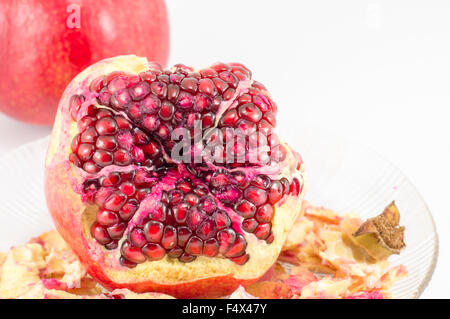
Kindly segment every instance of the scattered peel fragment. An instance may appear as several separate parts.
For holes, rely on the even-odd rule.
[[[321,207],[316,207],[305,201],[303,211],[295,222],[293,232],[289,237],[278,260],[268,272],[257,282],[245,287],[241,286],[230,295],[230,299],[304,299],[308,298],[375,299],[391,298],[390,289],[397,281],[407,276],[407,270],[402,264],[391,268],[386,259],[377,259],[364,247],[355,242],[353,234],[363,228],[364,222],[360,219],[350,215],[341,215]],[[6,254],[0,254],[0,298],[86,299],[117,299],[130,298],[135,299],[174,298],[168,295],[157,293],[135,293],[126,289],[107,291],[87,275],[79,261],[56,231],[50,231],[22,246],[14,247]],[[391,204],[380,216],[398,226],[399,216],[397,208]]]
[[[384,260],[392,254],[399,254],[401,250],[405,247],[404,238],[404,227],[399,225],[400,218],[400,214],[395,202],[393,202],[387,206],[381,214],[364,222],[353,235],[352,238],[355,244],[365,249],[367,253],[377,260]]]

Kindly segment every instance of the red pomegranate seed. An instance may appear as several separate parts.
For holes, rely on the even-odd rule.
[[[117,248],[118,246],[118,240],[114,240],[109,243],[105,245],[105,248],[109,250],[112,250]]]
[[[111,242],[111,238],[108,233],[106,229],[99,224],[98,223],[94,223],[91,228],[91,234],[99,243],[104,245],[110,242]]]
[[[219,244],[219,252],[224,255],[231,247],[231,246],[235,241],[236,237],[236,233],[232,229],[228,228],[230,229],[225,229],[219,232],[218,231],[217,237]]]
[[[161,222],[154,221],[150,221],[145,224],[144,229],[144,234],[147,240],[147,241],[151,242],[158,243],[160,242],[163,234],[164,226]]]
[[[168,88],[166,83],[158,81],[151,83],[151,85],[150,85],[152,93],[161,98],[165,98],[167,94]]]
[[[85,101],[85,97],[82,95],[73,95],[70,99],[69,104],[69,108],[71,112],[71,115],[73,120],[77,120],[78,114],[83,102]]]
[[[164,248],[168,250],[172,249],[173,248],[177,245],[177,235],[176,228],[172,226],[169,225],[165,227],[162,239],[161,238],[161,243]]]
[[[196,259],[196,257],[188,254],[187,253],[183,253],[179,258],[180,261],[186,263],[191,262]]]
[[[144,254],[150,261],[154,261],[162,259],[165,255],[166,253],[163,247],[160,245],[156,243],[150,243],[146,245],[142,248],[143,255]]]
[[[262,112],[252,103],[246,103],[248,104],[244,104],[239,107],[239,115],[243,118],[255,123],[259,122],[261,120],[262,116]]]
[[[145,237],[144,232],[142,229],[138,228],[134,228],[129,234],[128,236],[129,240],[134,246],[139,247],[139,248],[144,246],[147,242],[146,238]]]
[[[98,136],[97,132],[96,131],[93,127],[89,127],[81,134],[80,141],[83,143],[87,143],[94,144]]]
[[[127,199],[127,198],[123,193],[119,192],[115,192],[109,196],[106,200],[104,204],[104,208],[113,211],[119,211],[125,203]]]
[[[216,239],[212,238],[210,238],[204,242],[203,251],[203,255],[210,257],[212,257],[216,256],[219,252],[219,245]]]
[[[172,213],[175,219],[178,224],[184,224],[186,220],[188,211],[190,207],[187,203],[183,202],[179,204],[172,208]]]
[[[97,131],[100,135],[112,135],[116,133],[117,131],[117,124],[113,118],[107,117],[109,118],[103,118],[97,121],[95,127]]]
[[[180,92],[180,88],[178,85],[170,84],[167,88],[167,99],[172,102],[174,102],[176,101],[178,97]]]
[[[142,112],[146,114],[156,114],[159,110],[161,106],[161,101],[154,95],[150,94],[144,99],[140,102],[139,109]]]
[[[231,174],[234,180],[238,187],[242,189],[246,188],[249,184],[249,182],[246,177],[245,173],[244,173],[241,171],[235,171],[231,173]]]
[[[218,76],[218,73],[214,70],[210,68],[206,68],[199,71],[200,75],[205,78],[213,78]]]
[[[127,241],[125,241],[122,245],[121,250],[122,256],[123,256],[128,260],[135,263],[141,263],[145,262],[146,258],[141,251],[141,249],[131,244]]]
[[[283,194],[283,186],[280,181],[272,181],[268,193],[268,197],[269,203],[273,205],[279,201],[282,198]]]
[[[132,163],[132,159],[130,154],[125,150],[124,149],[120,149],[116,151],[115,151],[113,155],[113,159],[114,163],[115,164],[119,166],[124,166],[128,165]]]
[[[207,216],[207,215],[195,207],[193,207],[188,213],[186,220],[186,222],[190,229],[194,230],[194,232],[197,228],[203,221]]]
[[[165,101],[166,102],[163,102],[158,114],[161,119],[167,121],[171,119],[173,115],[175,109],[173,104],[169,102]]]
[[[244,192],[244,197],[249,201],[255,205],[258,206],[263,204],[266,203],[267,199],[267,191],[260,188],[258,188],[254,186],[249,186]]]
[[[185,193],[187,193],[192,191],[192,187],[189,182],[185,181],[181,181],[176,184],[176,188],[177,188],[181,190]]]
[[[224,113],[220,120],[220,124],[223,126],[232,127],[236,124],[239,119],[239,117],[235,109],[231,109]]]
[[[280,183],[282,184],[283,188],[283,193],[284,195],[288,194],[290,187],[289,181],[284,177],[280,179]]]
[[[231,226],[231,220],[228,215],[224,210],[217,210],[215,214],[213,216],[217,230],[221,230],[225,228],[227,228]]]
[[[165,222],[167,215],[167,207],[165,204],[161,203],[159,207],[156,209],[150,212],[148,216],[152,219],[157,221],[164,222]]]
[[[244,253],[247,246],[247,243],[244,237],[240,234],[236,234],[236,238],[234,242],[228,250],[224,255],[226,257],[236,257],[241,255]]]
[[[137,84],[134,84],[136,85],[130,87],[129,92],[133,100],[137,101],[141,100],[147,96],[150,91],[150,85],[146,82],[141,82]]]
[[[87,172],[92,174],[97,173],[101,170],[101,167],[96,164],[91,160],[89,160],[83,164],[83,170]]]
[[[130,197],[134,195],[136,190],[135,186],[130,182],[124,182],[119,186],[119,190],[125,195],[128,197]]]
[[[92,158],[95,163],[100,166],[103,167],[107,166],[113,163],[113,156],[110,152],[103,150],[98,150],[94,153]]]
[[[185,252],[193,256],[198,256],[202,254],[203,248],[203,241],[199,238],[195,236],[192,236],[188,241],[186,244],[185,248]]]
[[[193,96],[188,93],[184,92],[181,92],[178,97],[177,102],[178,107],[179,107],[184,110],[186,110],[192,108],[194,104],[194,100]]]
[[[120,239],[123,235],[126,229],[126,224],[124,223],[119,223],[107,228],[107,230],[109,234],[112,239]]]
[[[289,192],[290,195],[294,196],[298,196],[300,191],[300,184],[298,179],[294,177],[290,185]]]
[[[127,221],[131,219],[134,214],[137,210],[139,206],[139,202],[133,199],[129,199],[122,207],[119,211],[119,215],[123,220]]]
[[[100,183],[105,187],[109,187],[114,186],[120,183],[121,179],[120,174],[116,172],[113,172],[107,176],[100,178]]]
[[[226,101],[231,100],[234,96],[236,92],[235,93],[235,89],[231,88],[228,88],[223,94],[222,96],[224,101]]]
[[[242,256],[234,257],[235,258],[230,258],[230,260],[239,265],[243,265],[248,261],[250,257],[249,254],[243,254]]]
[[[266,204],[259,207],[258,208],[256,212],[255,217],[260,223],[266,223],[271,221],[273,216],[273,209],[271,204]]]
[[[176,247],[172,249],[167,253],[168,256],[172,258],[176,258],[180,257],[183,253],[183,251],[180,247]]]
[[[94,117],[90,116],[85,116],[77,122],[78,129],[80,133],[84,132],[84,130],[88,127],[92,126],[95,122],[96,120]]]
[[[187,241],[191,236],[192,235],[192,231],[187,227],[183,226],[180,227],[179,226],[177,231],[178,237],[178,245],[182,247],[184,247]]]
[[[198,83],[197,79],[187,77],[182,80],[180,84],[181,88],[186,91],[192,93],[196,93],[197,91]]]
[[[242,225],[244,231],[251,233],[255,230],[258,225],[258,223],[254,218],[251,218],[243,220]]]
[[[249,218],[253,217],[256,211],[256,207],[250,202],[244,199],[243,199],[235,205],[235,211],[243,217],[245,218]]]
[[[94,146],[91,144],[81,144],[78,148],[77,154],[81,161],[88,161],[92,156],[95,150]]]
[[[216,229],[214,220],[207,218],[197,227],[196,232],[197,236],[201,238],[202,240],[206,240],[215,236],[216,234]]]
[[[266,239],[267,244],[271,244],[274,240],[274,236],[272,232],[271,232],[267,238]]]
[[[97,148],[109,151],[113,151],[116,150],[118,145],[115,138],[112,136],[101,136],[97,138],[96,142],[96,146]]]
[[[122,89],[111,95],[110,101],[111,105],[117,109],[122,110],[125,108],[125,105],[130,102],[132,98],[131,97],[127,89]]]
[[[121,264],[122,265],[129,268],[133,268],[136,267],[136,263],[134,263],[128,260],[122,256],[121,256],[119,260]]]
[[[216,95],[217,93],[217,89],[214,84],[212,80],[208,78],[203,78],[205,79],[201,79],[198,84],[199,85],[198,89],[200,93],[206,94],[212,96]]]
[[[111,226],[119,222],[120,221],[119,218],[116,213],[113,212],[102,208],[97,212],[97,220],[100,225],[105,226]]]
[[[95,195],[95,199],[94,201],[97,206],[102,207],[104,204],[107,198],[111,195],[114,190],[113,188],[100,188]]]
[[[271,230],[271,224],[269,223],[265,223],[263,224],[259,224],[256,228],[254,232],[254,235],[259,239],[263,239],[261,240],[268,238],[269,235]]]
[[[69,161],[74,165],[80,167],[82,164],[81,160],[79,158],[75,153],[71,153],[69,156]]]
[[[215,197],[209,196],[208,196],[203,199],[202,198],[200,205],[199,203],[199,208],[204,212],[210,215],[215,211],[217,206],[216,205],[214,198]]]
[[[194,206],[198,204],[199,202],[199,198],[196,194],[192,193],[189,193],[184,196],[184,199],[190,206]]]

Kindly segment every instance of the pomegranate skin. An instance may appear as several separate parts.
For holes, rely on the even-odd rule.
[[[162,64],[167,62],[169,47],[169,31],[166,7],[163,0],[143,0],[131,1],[123,0],[109,1],[105,0],[91,1],[74,0],[69,2],[58,0],[41,1],[37,0],[27,1],[0,1],[0,59],[2,63],[0,69],[0,111],[16,119],[34,124],[49,125],[53,123],[59,99],[65,87],[74,76],[91,64],[107,57],[133,53],[147,57]],[[79,20],[73,19],[80,12]]]
[[[137,74],[148,69],[150,64],[146,59],[133,56],[120,56],[98,62],[83,71],[67,87],[60,101],[45,164],[45,190],[47,205],[58,231],[80,259],[90,275],[106,287],[110,289],[127,288],[136,292],[162,292],[178,298],[210,298],[223,296],[229,294],[241,285],[245,286],[256,281],[266,273],[276,260],[293,222],[300,213],[304,190],[303,183],[303,167],[301,157],[290,148],[287,148],[286,160],[282,164],[282,169],[277,178],[285,177],[296,178],[302,181],[299,193],[295,196],[288,196],[274,205],[273,229],[274,239],[270,244],[258,239],[252,234],[242,233],[248,242],[247,251],[250,256],[248,263],[240,265],[226,258],[212,258],[201,256],[189,263],[182,263],[177,260],[165,258],[161,260],[141,263],[132,269],[119,265],[120,249],[107,250],[94,239],[90,232],[91,226],[95,221],[98,207],[89,204],[82,197],[82,183],[91,176],[69,161],[72,140],[78,132],[77,123],[73,120],[70,109],[70,101],[75,94],[83,94],[87,98],[83,111],[88,112],[90,102],[95,100],[96,95],[89,91],[89,85],[98,77],[117,71]]]

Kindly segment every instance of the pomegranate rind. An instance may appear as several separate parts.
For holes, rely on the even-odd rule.
[[[133,74],[137,74],[148,69],[149,63],[146,59],[133,56],[120,56],[114,58],[103,60],[91,66],[78,75],[68,86],[60,102],[47,155],[45,173],[45,189],[47,204],[57,229],[85,266],[89,274],[107,288],[112,289],[126,288],[136,292],[158,291],[180,298],[205,297],[216,297],[229,294],[241,285],[245,286],[258,280],[275,262],[289,231],[301,209],[304,190],[303,183],[303,167],[300,156],[286,145],[287,153],[286,158],[280,165],[280,171],[267,173],[270,177],[279,178],[286,177],[290,179],[295,177],[302,182],[299,196],[287,196],[274,205],[274,218],[272,222],[274,241],[270,244],[256,238],[253,234],[243,233],[248,244],[246,252],[250,255],[249,261],[243,265],[239,265],[226,258],[210,258],[201,256],[189,264],[165,257],[161,260],[142,263],[131,269],[119,265],[120,250],[107,251],[92,238],[89,229],[95,218],[96,207],[87,205],[82,199],[80,186],[87,173],[72,165],[68,160],[72,138],[78,133],[77,125],[70,116],[69,101],[74,94],[83,94],[86,98],[85,105],[95,103],[95,95],[88,90],[89,84],[94,79],[115,71],[122,71]]]

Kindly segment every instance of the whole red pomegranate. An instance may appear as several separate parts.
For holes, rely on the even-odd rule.
[[[120,0],[111,1],[103,0],[90,1],[76,0],[71,1],[55,0],[46,0],[8,1],[0,0],[0,111],[19,120],[37,124],[49,124],[53,123],[59,99],[65,87],[74,76],[93,63],[107,57],[133,53],[146,56],[165,65],[167,60],[169,43],[168,19],[164,0],[138,0],[134,1]]]
[[[58,230],[86,267],[90,275],[109,288],[128,288],[136,292],[151,291],[165,292],[177,297],[214,297],[228,294],[239,286],[254,282],[264,274],[276,261],[289,230],[300,211],[303,193],[303,167],[301,157],[278,139],[275,133],[277,107],[262,84],[253,80],[251,72],[239,63],[219,63],[198,71],[183,65],[176,65],[170,70],[163,70],[160,65],[135,56],[120,56],[95,63],[77,76],[66,89],[59,105],[46,162],[46,193],[47,203]]]

